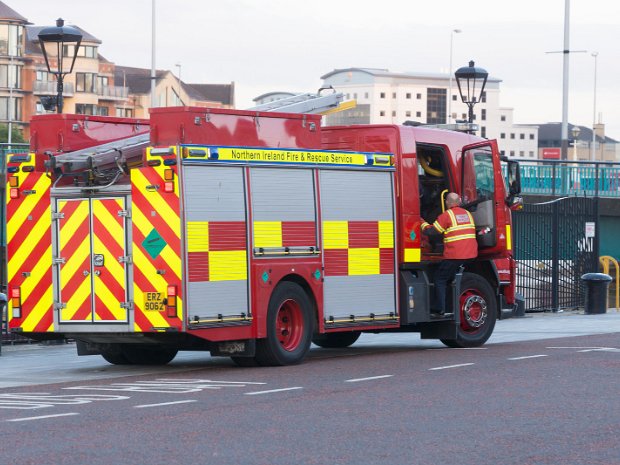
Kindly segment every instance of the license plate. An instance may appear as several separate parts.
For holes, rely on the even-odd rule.
[[[151,311],[164,311],[165,305],[165,298],[164,293],[160,292],[156,292],[150,291],[152,292],[144,292],[144,310]]]

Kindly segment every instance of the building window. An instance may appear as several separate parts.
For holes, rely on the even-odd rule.
[[[481,101],[482,103],[486,103],[486,92],[482,92],[481,97]]]
[[[0,55],[7,56],[22,56],[23,52],[22,48],[24,27],[20,25],[8,24],[0,24]]]
[[[504,122],[506,121],[506,117],[505,115],[501,115],[500,118],[501,121]]]
[[[465,120],[467,119],[467,115],[466,113],[462,113],[462,119]]]
[[[511,133],[510,135],[510,139],[515,139],[515,133]]]
[[[16,65],[0,65],[0,87],[5,88],[21,89],[21,69]]]
[[[500,133],[500,139],[505,139],[506,137],[505,133]]]
[[[39,81],[55,81],[55,76],[47,71],[43,71],[37,70],[36,73],[36,80]]]
[[[525,139],[525,134],[523,133],[520,134],[520,139],[523,140]]]
[[[392,98],[395,99],[397,98],[397,96],[396,92],[393,92],[392,94]]]
[[[417,111],[416,113],[416,117],[421,117],[422,115],[420,111]]]
[[[406,99],[411,99],[411,95],[413,94],[409,93],[406,93]]]
[[[97,58],[97,47],[85,45],[81,45],[78,50],[77,57],[93,58]],[[68,57],[73,57],[74,51],[74,45],[67,45],[63,47],[63,56]]]
[[[396,117],[396,111],[392,111],[392,117]]]
[[[452,95],[452,99],[453,101],[457,101],[457,95]]]
[[[514,157],[515,153],[515,151],[510,151],[510,156],[513,157]]]
[[[385,116],[385,111],[381,110],[380,112],[380,116],[382,117]]]
[[[106,86],[107,88],[109,85],[109,77],[105,76],[98,76],[97,79],[97,90],[98,88],[101,92]]]
[[[92,93],[96,92],[97,74],[91,73],[76,73],[76,92],[85,92]]]
[[[481,137],[486,138],[486,128],[485,126],[481,126],[480,128],[481,132]]]
[[[357,93],[353,93],[353,99],[357,99]]]
[[[520,157],[524,157],[524,151],[520,151],[519,154]]]
[[[116,116],[119,117],[124,117],[129,118],[133,117],[133,109],[129,108],[116,108]]]
[[[367,92],[365,92],[365,99],[368,99],[369,97],[369,93]]]
[[[385,92],[381,92],[380,94],[380,98],[383,99],[387,96],[386,95]]]
[[[418,99],[418,100],[422,98],[422,94],[421,93],[417,93],[416,95],[416,99]]]
[[[529,138],[530,140],[534,140],[535,139],[535,135],[533,134],[529,134]]]
[[[427,88],[427,101],[426,105],[427,109],[426,124],[441,124],[446,123],[446,119],[447,115],[446,110],[446,96],[447,94],[446,89],[436,88]]]
[[[411,117],[411,111],[406,111],[406,117]]]
[[[486,120],[486,109],[481,109],[481,120]]]
[[[529,151],[529,155],[532,159],[534,156],[534,151]]]
[[[76,104],[76,114],[95,115],[108,116],[109,112],[108,107],[93,105],[95,104]]]
[[[8,97],[0,97],[0,120],[5,121],[21,121],[22,116],[21,112],[22,104],[22,98],[14,97],[12,99]]]

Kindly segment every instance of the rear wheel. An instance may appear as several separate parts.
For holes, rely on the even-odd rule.
[[[296,283],[286,281],[280,283],[274,290],[269,303],[267,318],[267,337],[257,341],[256,354],[255,358],[257,363],[264,366],[290,365],[299,363],[303,360],[309,349],[313,330],[312,317],[313,311],[311,302],[305,291]]]
[[[350,332],[328,333],[317,335],[311,341],[316,345],[323,348],[344,348],[348,347],[357,341],[361,334],[359,331],[352,331]]]
[[[493,331],[497,316],[497,300],[492,288],[486,279],[479,275],[471,273],[464,273],[461,283],[460,300],[460,324],[457,331],[457,339],[440,339],[448,347],[460,348],[482,346],[489,338]]]
[[[177,349],[151,345],[131,344],[127,344],[123,346],[123,354],[131,364],[142,365],[164,365],[172,361],[178,352]]]

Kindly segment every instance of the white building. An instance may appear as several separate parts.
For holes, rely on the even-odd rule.
[[[355,108],[326,116],[328,125],[353,124],[401,124],[408,120],[415,121],[426,124],[439,124],[467,119],[468,107],[461,101],[456,81],[452,78],[451,107],[452,118],[448,122],[448,95],[450,83],[448,74],[415,73],[392,73],[385,69],[358,68],[337,69],[322,76],[323,87],[332,86],[338,91],[344,93],[345,100],[352,99],[358,101]],[[518,158],[538,158],[538,130],[537,126],[513,124],[513,108],[499,107],[500,79],[489,77],[480,103],[474,107],[474,122],[480,126],[479,135],[490,139],[497,139],[500,151],[506,155]]]

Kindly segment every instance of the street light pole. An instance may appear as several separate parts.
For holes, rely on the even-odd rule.
[[[573,126],[572,130],[571,130],[573,138],[573,160],[577,162],[577,155],[578,139],[580,132],[581,132],[579,127],[577,126]]]
[[[152,108],[156,106],[156,0],[152,0],[152,47],[151,80],[151,106]]]
[[[593,115],[592,136],[591,161],[596,161],[596,134],[595,130],[596,122],[596,106],[597,84],[597,62],[598,52],[592,52],[591,56],[594,58],[594,80],[593,103]]]
[[[453,29],[451,32],[450,41],[450,45],[449,78],[448,103],[448,115],[446,120],[447,124],[451,122],[452,114],[451,108],[452,96],[452,77],[453,71],[452,73],[453,59],[453,38],[455,33],[460,33],[463,31],[459,29]]]
[[[181,67],[182,67],[181,63],[176,63],[175,66],[176,67],[178,68],[178,96],[179,104],[182,105],[181,94],[181,88],[182,90],[181,83]]]

